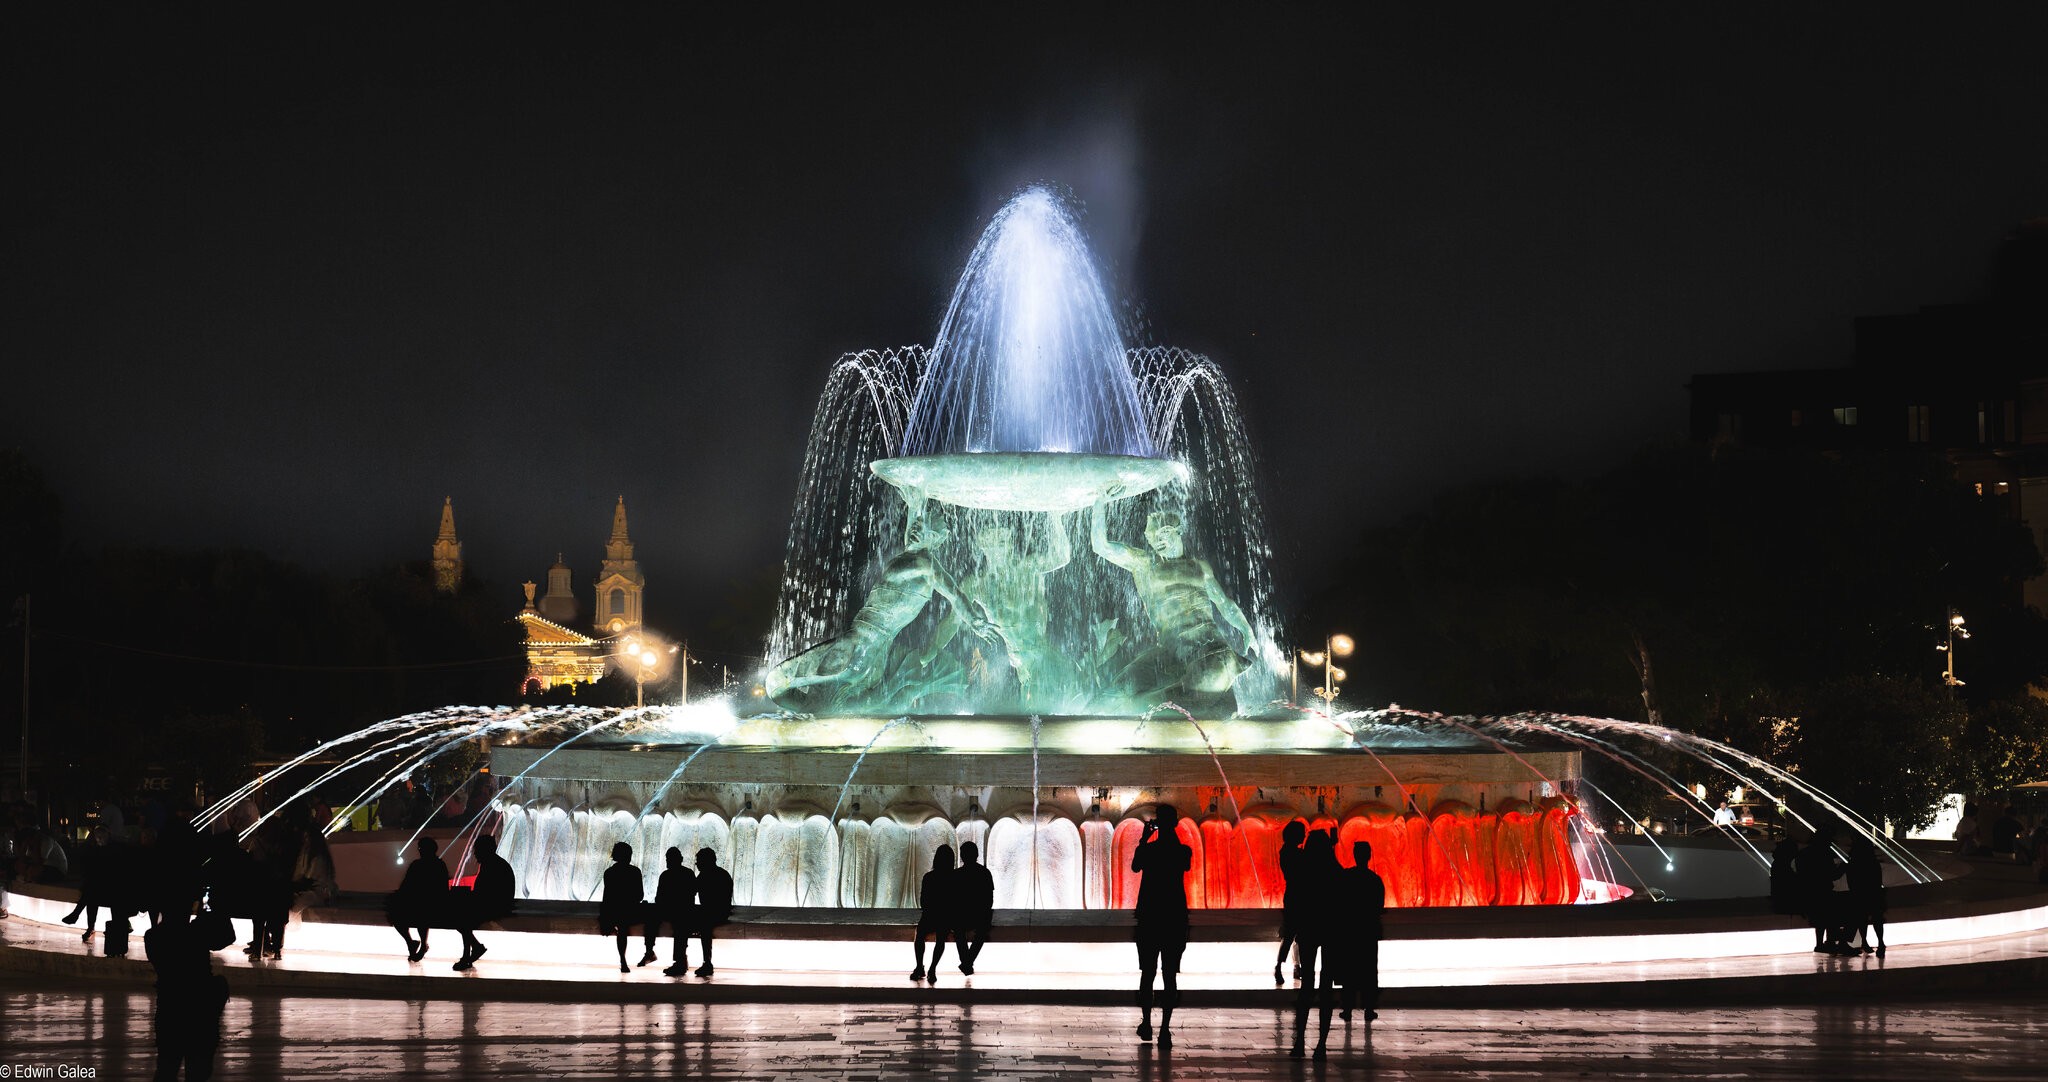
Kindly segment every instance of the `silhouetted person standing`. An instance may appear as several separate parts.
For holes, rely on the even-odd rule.
[[[393,926],[406,943],[408,962],[421,961],[428,951],[428,929],[445,915],[450,877],[445,863],[438,855],[438,844],[430,837],[422,836],[417,843],[417,856],[408,867],[397,891],[390,896],[386,907]],[[417,941],[411,931],[417,931]]]
[[[1859,837],[1851,848],[1846,870],[1847,900],[1863,942],[1862,952],[1871,953],[1871,929],[1875,929],[1877,945],[1874,952],[1881,958],[1885,956],[1884,927],[1886,904],[1881,867],[1875,847],[1869,839]]]
[[[954,853],[951,846],[941,844],[934,852],[932,867],[922,878],[919,896],[920,916],[914,934],[914,952],[916,964],[910,978],[913,982],[926,980],[927,972],[924,959],[926,937],[933,939],[933,951],[930,974],[934,982],[946,947],[947,939],[958,923],[954,915],[955,873]]]
[[[90,942],[95,937],[99,911],[103,906],[112,911],[111,882],[115,870],[111,832],[104,825],[93,827],[88,836],[87,844],[80,848],[77,859],[81,882],[78,899],[73,909],[61,919],[66,924],[76,923],[82,913],[86,916],[82,941]]]
[[[186,914],[170,913],[144,936],[145,952],[157,976],[154,1024],[157,1059],[154,1079],[175,1080],[182,1066],[186,1078],[197,1082],[212,1077],[215,1053],[220,1040],[221,1018],[229,993],[226,980],[212,971],[211,952],[231,945],[234,938],[233,927],[224,916],[192,920]]]
[[[631,862],[633,848],[624,841],[614,844],[611,852],[613,863],[604,873],[598,919],[600,934],[615,936],[621,973],[628,973],[632,970],[627,961],[628,942],[633,924],[642,920],[646,902],[642,874]]]
[[[1341,908],[1334,834],[1324,829],[1307,834],[1297,868],[1297,889],[1303,892],[1296,931],[1302,961],[1303,981],[1297,993],[1293,1041],[1289,1055],[1297,1059],[1304,1055],[1306,1025],[1312,1002],[1320,1008],[1320,1031],[1314,1057],[1325,1059],[1327,1038],[1334,1001],[1335,968],[1331,948],[1337,944],[1344,915]]]
[[[640,964],[644,966],[656,959],[655,945],[662,923],[668,923],[672,934],[672,963],[664,971],[665,975],[680,976],[687,972],[687,945],[689,937],[695,932],[695,897],[697,889],[695,873],[685,866],[680,847],[669,847],[665,854],[665,867],[658,882],[655,900],[644,930],[645,953]]]
[[[507,916],[513,908],[515,893],[515,876],[510,864],[497,854],[498,844],[495,836],[487,835],[476,840],[475,847],[479,868],[464,906],[458,908],[455,923],[464,944],[462,958],[452,967],[456,971],[469,971],[488,949],[475,936],[478,926]]]
[[[1369,867],[1372,851],[1368,842],[1358,841],[1353,844],[1354,867],[1338,872],[1339,915],[1338,978],[1343,987],[1342,1017],[1348,1020],[1362,1000],[1368,1020],[1377,1018],[1379,944],[1383,936],[1386,889],[1383,878]]]
[[[1815,933],[1814,952],[1841,953],[1844,948],[1829,939],[1829,935],[1839,914],[1833,883],[1843,875],[1842,866],[1833,853],[1829,835],[1824,832],[1816,834],[1811,843],[1801,850],[1797,859],[1797,870],[1801,891],[1801,903],[1805,914]]]
[[[973,975],[976,961],[991,932],[994,891],[993,878],[987,867],[977,862],[978,850],[976,843],[971,841],[961,844],[959,851],[961,865],[955,873],[955,908],[956,945],[960,958],[959,968],[964,975]]]
[[[1274,979],[1277,986],[1284,984],[1283,970],[1296,938],[1295,919],[1300,900],[1294,885],[1301,847],[1307,828],[1300,819],[1289,821],[1283,829],[1278,861],[1283,883],[1283,902],[1280,941],[1274,969]],[[1294,968],[1294,976],[1299,979],[1301,970],[1298,960]]]
[[[730,920],[735,885],[729,873],[718,865],[715,852],[706,846],[698,851],[695,858],[698,901],[698,925],[703,962],[695,972],[698,977],[710,977],[715,972],[712,960],[714,929]]]
[[[1800,891],[1796,868],[1800,850],[1796,841],[1789,836],[1779,841],[1772,854],[1769,875],[1771,912],[1780,914],[1795,915],[1804,912],[1799,897]]]
[[[1137,1000],[1142,1013],[1137,1035],[1142,1042],[1151,1040],[1155,972],[1163,971],[1163,992],[1157,1000],[1161,1010],[1159,1042],[1163,1048],[1171,1045],[1170,1022],[1178,1000],[1177,974],[1189,937],[1188,905],[1184,879],[1192,864],[1192,850],[1177,838],[1178,812],[1172,805],[1160,804],[1155,819],[1147,823],[1139,844],[1133,852],[1131,871],[1141,877],[1135,909],[1135,937],[1141,972]]]

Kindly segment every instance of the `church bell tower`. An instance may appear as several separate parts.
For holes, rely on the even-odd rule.
[[[615,508],[611,534],[596,584],[596,610],[593,621],[601,634],[614,635],[641,625],[644,577],[634,556],[634,547],[629,537],[624,499],[621,495]]]
[[[452,507],[452,497],[446,497],[441,515],[439,531],[432,550],[432,561],[436,592],[453,595],[459,591],[464,572],[461,543],[457,537]]]

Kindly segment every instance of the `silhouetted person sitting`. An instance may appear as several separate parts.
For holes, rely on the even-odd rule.
[[[1293,1042],[1289,1054],[1296,1059],[1304,1056],[1306,1024],[1312,1001],[1320,1007],[1320,1028],[1315,1058],[1327,1058],[1326,1043],[1334,1001],[1335,968],[1331,951],[1339,939],[1344,916],[1339,895],[1339,865],[1335,857],[1335,835],[1326,829],[1308,833],[1296,869],[1297,889],[1304,893],[1298,912],[1296,935],[1300,950],[1304,977],[1296,998]]]
[[[432,838],[423,836],[417,842],[418,856],[408,867],[399,887],[387,900],[387,911],[393,926],[406,942],[408,962],[419,962],[428,951],[428,932],[430,927],[445,916],[450,878],[446,864],[438,857],[438,845]],[[417,941],[409,930],[417,931]]]
[[[498,855],[498,844],[495,836],[487,835],[476,840],[475,850],[479,868],[463,904],[456,906],[455,923],[463,942],[462,958],[452,967],[456,971],[470,971],[487,950],[474,934],[481,925],[503,918],[512,911],[515,895],[515,876],[510,864]]]
[[[1278,859],[1283,885],[1283,899],[1280,941],[1274,969],[1274,979],[1277,986],[1284,984],[1283,970],[1296,939],[1295,918],[1301,900],[1293,884],[1307,827],[1300,819],[1289,821],[1283,829]],[[1302,975],[1298,957],[1292,972],[1297,979]]]
[[[985,866],[977,862],[978,850],[976,843],[970,841],[962,844],[959,850],[961,865],[955,872],[955,923],[956,947],[960,958],[959,969],[965,975],[973,975],[978,957],[989,936],[992,926],[994,887],[992,875]]]
[[[1354,867],[1338,872],[1340,922],[1335,963],[1338,968],[1338,980],[1344,988],[1341,1015],[1347,1021],[1362,1000],[1368,1020],[1377,1018],[1379,942],[1382,938],[1386,891],[1384,879],[1369,867],[1372,851],[1368,842],[1358,841],[1353,844]]]
[[[734,889],[731,875],[718,865],[715,852],[707,847],[699,849],[695,858],[698,901],[697,913],[703,963],[695,972],[700,978],[713,975],[713,937],[716,928],[730,920]]]
[[[655,900],[648,914],[644,931],[645,953],[640,964],[644,966],[655,960],[655,943],[662,924],[667,922],[672,932],[672,962],[663,972],[668,976],[683,976],[687,971],[687,942],[696,929],[695,900],[697,885],[695,873],[684,864],[683,855],[679,847],[669,847],[665,854],[666,866],[659,879]]]
[[[154,1024],[157,1059],[154,1079],[175,1080],[182,1066],[186,1077],[197,1082],[211,1077],[220,1036],[221,1018],[228,995],[227,981],[212,971],[211,952],[231,945],[234,939],[233,925],[222,915],[205,915],[196,921],[183,914],[172,913],[144,935],[145,952],[157,976]]]
[[[1795,869],[1800,850],[1796,841],[1788,836],[1779,842],[1772,852],[1769,876],[1771,912],[1780,914],[1797,915],[1802,913],[1799,883]]]
[[[930,975],[935,982],[948,938],[958,922],[954,913],[955,890],[956,882],[954,852],[951,846],[941,845],[934,851],[932,867],[922,878],[919,896],[920,914],[913,941],[916,964],[910,978],[913,982],[926,980],[927,974],[924,957],[927,936],[934,941]]]
[[[615,935],[621,973],[628,973],[632,970],[627,961],[628,940],[633,925],[644,918],[645,899],[643,878],[639,870],[631,863],[632,847],[624,842],[614,844],[611,852],[613,863],[604,873],[598,919],[600,935]]]
[[[1147,822],[1140,842],[1133,852],[1131,871],[1141,877],[1135,909],[1135,937],[1141,972],[1137,1000],[1142,1013],[1137,1035],[1142,1042],[1151,1040],[1155,972],[1163,971],[1164,993],[1157,999],[1161,1010],[1159,1042],[1163,1048],[1171,1045],[1170,1022],[1178,1000],[1177,973],[1189,936],[1188,906],[1184,878],[1192,864],[1192,850],[1177,838],[1178,812],[1172,805],[1160,804],[1154,820]]]
[[[1881,867],[1875,846],[1869,839],[1859,838],[1851,847],[1846,869],[1847,902],[1856,930],[1855,934],[1862,936],[1862,953],[1871,953],[1871,929],[1875,929],[1877,944],[1874,951],[1880,959],[1885,956],[1884,927],[1886,904]]]

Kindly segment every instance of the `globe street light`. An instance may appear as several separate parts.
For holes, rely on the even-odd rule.
[[[1968,640],[1971,636],[1964,617],[1952,609],[1946,626],[1947,637],[1945,642],[1936,646],[1937,651],[1943,652],[1946,656],[1944,683],[1951,688],[1963,686],[1964,682],[1955,675],[1955,663],[1956,643],[1958,639]]]
[[[1301,663],[1323,667],[1323,685],[1311,692],[1324,700],[1326,710],[1332,709],[1338,685],[1349,675],[1334,664],[1334,658],[1351,656],[1356,644],[1347,634],[1333,633],[1326,638],[1326,649],[1320,652],[1298,651],[1293,666],[1293,699],[1299,701],[1299,668]]]
[[[651,680],[657,681],[663,677],[681,648],[645,631],[637,631],[619,640],[617,648],[611,656],[614,661],[633,676],[636,686],[636,708],[644,707],[644,684]]]

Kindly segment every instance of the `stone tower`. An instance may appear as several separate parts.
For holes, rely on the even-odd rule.
[[[625,507],[622,495],[615,508],[611,534],[596,584],[596,611],[593,622],[602,634],[615,634],[642,625],[642,602],[645,579],[634,557],[634,547],[629,537]]]
[[[566,627],[572,626],[578,616],[578,605],[573,593],[572,575],[562,556],[558,554],[557,562],[549,569],[547,579],[547,592],[540,600],[538,608],[540,615],[553,623]]]
[[[434,543],[432,560],[436,592],[453,595],[459,591],[464,573],[461,544],[457,536],[452,507],[452,496],[444,499],[438,535]]]

